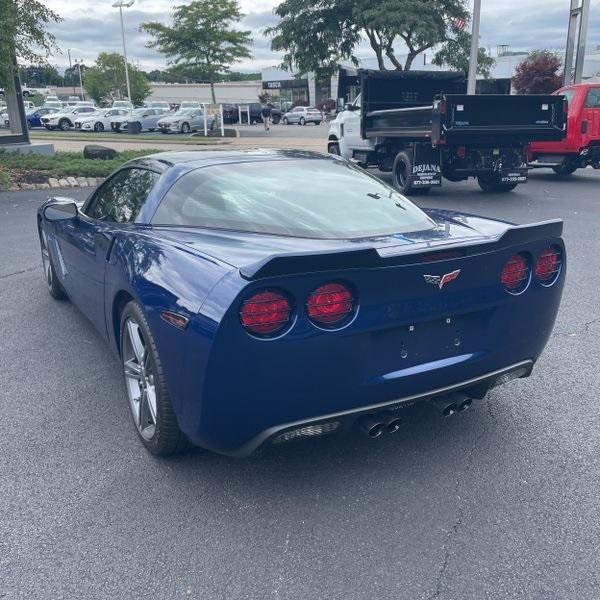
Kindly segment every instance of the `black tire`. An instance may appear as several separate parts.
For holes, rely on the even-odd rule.
[[[58,124],[59,128],[63,131],[67,131],[71,128],[71,124],[69,120],[65,118],[64,118],[60,120]]]
[[[280,123],[281,118],[279,117],[273,117],[272,120],[272,124],[276,125]]]
[[[191,129],[189,124],[186,122],[184,122],[181,126],[181,133],[184,134],[190,133]]]
[[[30,92],[28,91],[23,91],[22,94],[23,97],[28,97],[30,96]]]
[[[55,300],[66,300],[68,297],[63,287],[57,278],[52,259],[47,246],[47,239],[44,233],[40,229],[40,241],[42,256],[42,262],[44,269],[44,274],[49,293]]]
[[[306,125],[306,121],[304,117],[301,117],[298,124],[302,126],[304,126]]]
[[[313,123],[317,126],[319,126],[321,123],[321,121],[316,121]]]
[[[104,127],[103,123],[99,122],[98,122],[94,124],[94,131],[98,132],[102,132],[104,131]]]
[[[570,160],[566,160],[560,165],[551,168],[554,172],[554,173],[560,176],[568,176],[573,174],[579,167]]]
[[[413,191],[410,184],[410,174],[412,170],[412,160],[408,153],[404,152],[400,152],[395,157],[392,170],[393,176],[393,183],[397,190],[406,195],[410,195]]]
[[[478,176],[477,180],[480,187],[484,192],[489,193],[501,193],[508,192],[513,190],[517,187],[518,183],[500,183],[497,177],[492,175],[485,176]]]
[[[282,122],[284,125],[288,125],[289,123],[287,118],[285,117],[283,117]]]
[[[45,128],[49,131],[51,131],[55,129],[55,127],[47,125],[44,125]]]
[[[120,333],[121,362],[124,363],[123,346],[126,324],[130,318],[140,327],[142,342],[148,355],[148,366],[152,372],[156,396],[156,422],[153,435],[147,438],[142,435],[136,423],[135,418],[131,409],[132,419],[140,440],[150,453],[160,456],[169,456],[183,451],[189,447],[189,442],[179,427],[171,403],[161,362],[154,338],[141,308],[137,302],[131,301],[126,305],[121,314]]]
[[[329,154],[335,155],[337,156],[341,156],[341,153],[338,141],[329,141],[327,149]]]

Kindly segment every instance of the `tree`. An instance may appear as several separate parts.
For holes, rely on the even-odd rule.
[[[117,53],[101,53],[98,57],[94,66],[86,69],[84,80],[84,86],[89,95],[98,103],[114,97],[121,98],[126,97],[127,93],[125,71],[123,57]],[[128,62],[128,68],[132,98],[129,99],[136,105],[141,104],[151,91],[150,85],[144,74]]]
[[[210,83],[212,102],[216,103],[214,83],[219,74],[229,72],[231,65],[244,58],[250,58],[251,32],[238,30],[234,27],[243,17],[236,0],[194,0],[188,4],[176,6],[173,13],[173,25],[169,26],[158,22],[143,23],[141,28],[154,38],[146,46],[157,49],[171,59],[171,64],[178,65],[202,73]]]
[[[389,60],[396,70],[409,70],[417,55],[448,39],[449,25],[454,19],[466,19],[468,15],[465,0],[384,0],[377,2],[370,0],[284,0],[274,11],[281,19],[277,25],[266,30],[266,34],[272,37],[272,50],[284,52],[283,66],[301,72],[314,71],[321,75],[330,74],[343,58],[358,63],[353,51],[363,38],[368,41],[376,56],[380,70],[386,69],[385,58]],[[402,42],[408,51],[403,64],[396,55],[396,46]]]
[[[439,66],[447,66],[454,69],[468,73],[469,68],[471,41],[472,37],[470,33],[466,31],[455,29],[454,37],[448,40],[440,50],[435,55],[432,62]],[[495,59],[490,56],[485,48],[478,48],[478,62],[477,73],[489,79],[491,70],[495,63]]]
[[[0,0],[0,82],[9,86],[12,79],[15,60],[21,60],[32,63],[43,63],[50,52],[56,48],[54,36],[47,32],[47,25],[62,20],[56,13],[46,7],[43,3],[36,0]]]
[[[519,94],[546,94],[554,92],[562,86],[562,78],[559,72],[562,65],[561,59],[552,53],[545,50],[541,51],[537,50],[530,53],[517,67],[512,82],[515,89]]]
[[[71,67],[65,69],[64,76],[64,81],[63,85],[67,87],[71,87],[73,86],[78,87],[80,82],[79,79],[79,68],[81,70],[82,79],[85,81],[86,71],[90,68],[83,64],[79,65],[79,67],[76,64]]]
[[[63,85],[63,78],[58,72],[56,68],[48,64],[43,64],[39,64],[19,67],[20,80],[33,87],[41,87],[51,85]]]

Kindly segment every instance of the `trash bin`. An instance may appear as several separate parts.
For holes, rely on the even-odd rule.
[[[137,121],[129,121],[127,127],[127,132],[130,134],[137,134],[141,133],[141,123]]]

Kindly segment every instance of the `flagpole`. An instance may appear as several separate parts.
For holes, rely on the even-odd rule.
[[[468,84],[467,93],[470,95],[475,95],[476,91],[476,80],[478,64],[479,38],[481,7],[481,0],[474,0],[473,17],[472,32],[468,79]]]

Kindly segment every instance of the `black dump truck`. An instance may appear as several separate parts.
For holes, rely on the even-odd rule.
[[[356,161],[363,166],[376,166],[381,170],[393,173],[394,185],[405,194],[428,192],[432,187],[441,185],[442,177],[454,182],[476,177],[481,188],[487,192],[508,191],[527,181],[527,146],[530,142],[562,140],[566,134],[567,105],[563,96],[539,95],[466,95],[466,76],[461,72],[412,71],[406,72],[361,70],[359,74],[360,95],[340,113],[330,126],[327,151]]]

